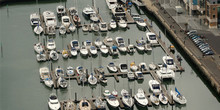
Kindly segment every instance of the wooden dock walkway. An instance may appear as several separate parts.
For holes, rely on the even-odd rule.
[[[127,20],[128,25],[129,24],[131,24],[135,23],[134,19],[131,17],[130,13],[127,12],[129,11],[125,11],[125,16]]]
[[[40,13],[39,12],[40,18],[41,28],[42,26],[43,30],[44,35],[47,35],[47,31],[45,23],[43,19],[43,15]]]
[[[54,85],[54,89],[58,89],[59,88],[59,84],[57,82],[57,76],[56,78],[55,73],[52,69],[51,74],[50,72]]]
[[[103,23],[103,20],[100,14],[99,13],[99,9],[98,11],[96,7],[92,7],[96,13],[101,23],[102,21]]]
[[[141,2],[138,0],[132,0],[132,3],[139,7],[145,7],[145,5]]]

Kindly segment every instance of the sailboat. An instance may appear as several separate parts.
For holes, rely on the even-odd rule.
[[[187,101],[185,97],[181,94],[180,93],[177,89],[176,87],[174,92],[172,89],[170,92],[170,93],[173,98],[173,100],[180,104],[186,104]]]
[[[42,33],[43,32],[43,28],[38,24],[34,29],[35,34],[39,34],[38,35]]]

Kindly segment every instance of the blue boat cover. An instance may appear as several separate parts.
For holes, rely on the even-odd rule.
[[[180,94],[180,93],[175,86],[175,90],[178,94],[179,96]]]
[[[117,49],[117,46],[112,46],[112,49],[115,50]]]

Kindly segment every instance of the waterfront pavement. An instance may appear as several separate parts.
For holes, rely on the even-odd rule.
[[[185,9],[183,13],[184,14],[177,15],[174,7],[179,4],[176,2],[173,4],[172,0],[171,1],[167,0],[162,1],[164,0],[159,1],[162,3],[157,3],[157,0],[142,0],[144,5],[146,6],[148,10],[154,13],[161,21],[164,26],[168,28],[172,35],[174,35],[179,42],[183,49],[191,51],[189,52],[191,57],[195,57],[195,61],[199,67],[204,73],[209,80],[210,80],[212,85],[216,87],[217,92],[220,93],[220,42],[220,37],[219,33],[220,31],[217,29],[209,29],[206,25],[202,23],[200,25],[200,20],[196,16],[188,15],[188,14]],[[188,21],[189,26],[186,28],[190,29],[197,29],[199,34],[201,34],[205,36],[205,40],[209,43],[216,54],[215,55],[207,56],[203,56],[202,52],[201,52],[187,36],[184,31],[186,29],[185,23],[187,23]],[[181,5],[180,2],[179,5]]]

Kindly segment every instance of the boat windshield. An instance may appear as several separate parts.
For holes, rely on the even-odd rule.
[[[102,24],[101,26],[102,28],[106,28],[107,27],[106,24]]]
[[[109,63],[109,64],[110,67],[114,67],[115,66],[114,63]]]
[[[54,46],[54,44],[48,44],[48,46]]]
[[[166,62],[168,65],[173,65],[174,63],[173,64],[173,59],[167,59]]]
[[[118,41],[118,43],[124,43],[123,39],[121,38],[119,38]]]
[[[89,46],[91,45],[91,42],[90,41],[86,41],[86,45]]]
[[[69,22],[69,19],[65,19],[62,21],[66,22]]]
[[[60,12],[64,11],[64,9],[62,8],[58,8],[59,13]]]
[[[139,97],[139,99],[145,99],[145,97]]]
[[[111,95],[109,97],[110,100],[115,100],[116,99],[115,96]]]
[[[72,44],[74,46],[78,46],[78,41],[73,41]]]
[[[83,102],[82,104],[83,108],[84,106],[88,106],[88,103],[87,102]]]
[[[119,47],[125,47],[125,45],[124,44],[120,44]]]
[[[156,36],[154,35],[149,35],[149,39],[152,40],[156,40]]]
[[[143,74],[141,73],[137,73],[138,77],[143,77]]]
[[[56,100],[58,98],[54,95],[51,95],[50,98],[52,100]]]
[[[154,84],[152,85],[153,89],[160,89],[160,85],[158,84]]]
[[[31,19],[32,23],[34,21],[39,21],[40,23],[40,19],[38,18],[33,18]]]
[[[91,50],[95,50],[97,49],[93,46],[91,46]]]
[[[51,102],[51,104],[58,104],[58,102]]]
[[[122,64],[121,67],[121,69],[127,69],[127,64]]]

